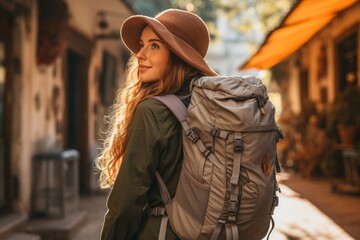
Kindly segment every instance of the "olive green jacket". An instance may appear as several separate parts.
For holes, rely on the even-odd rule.
[[[102,229],[101,240],[107,240],[158,239],[161,217],[150,216],[146,216],[146,210],[159,206],[164,206],[158,188],[155,175],[157,169],[164,180],[172,197],[174,196],[177,185],[183,157],[182,148],[182,129],[180,124],[173,114],[161,103],[154,99],[147,99],[140,103],[135,112],[128,134],[128,140],[122,164],[111,192],[108,198],[107,205],[108,210],[105,216],[104,224]],[[170,224],[168,224],[166,239],[178,239],[171,229]]]

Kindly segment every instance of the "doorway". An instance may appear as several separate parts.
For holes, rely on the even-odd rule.
[[[10,154],[11,144],[10,133],[11,125],[10,127],[11,119],[10,93],[11,73],[11,51],[12,47],[11,45],[12,41],[11,36],[12,36],[11,27],[11,15],[0,9],[0,84],[0,215],[7,214],[10,210],[10,205],[12,186],[11,188]]]
[[[91,191],[90,183],[91,165],[91,161],[89,156],[88,135],[88,101],[88,71],[91,47],[86,39],[85,39],[75,31],[70,31],[68,38],[69,47],[66,52],[65,57],[66,64],[65,79],[65,100],[66,104],[65,115],[65,139],[64,143],[66,149],[74,149],[78,150],[80,154],[79,163],[79,190],[81,195],[89,194]]]
[[[357,68],[358,64],[357,58],[358,48],[358,35],[356,30],[349,34],[337,44],[337,48],[339,68],[339,90],[343,90],[348,87],[357,87],[358,83],[358,78],[357,74],[358,72]]]

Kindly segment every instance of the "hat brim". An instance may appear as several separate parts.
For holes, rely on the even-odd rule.
[[[141,35],[144,28],[148,25],[163,42],[168,46],[171,51],[184,61],[206,75],[213,76],[218,75],[206,62],[204,59],[197,51],[184,41],[173,34],[160,22],[154,18],[149,17],[145,16],[141,16],[137,15],[129,18],[124,22],[121,28],[120,33],[122,40],[128,49],[135,54],[139,51],[140,41]]]

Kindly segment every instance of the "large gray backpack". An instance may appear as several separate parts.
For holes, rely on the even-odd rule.
[[[163,103],[171,110],[181,123],[183,128],[183,143],[184,159],[176,194],[172,200],[158,171],[156,174],[161,195],[165,205],[165,212],[160,208],[151,209],[150,214],[155,215],[164,214],[161,225],[159,239],[165,239],[166,224],[168,220],[176,234],[182,239],[190,240],[201,239],[230,239],[259,240],[265,237],[269,231],[270,224],[274,225],[271,216],[275,207],[279,203],[276,193],[279,189],[275,176],[276,171],[280,171],[277,158],[277,141],[284,136],[277,126],[274,119],[275,109],[268,97],[265,85],[257,77],[210,77],[206,76],[196,79],[192,84],[191,101],[187,109],[179,98],[173,95],[154,97]]]

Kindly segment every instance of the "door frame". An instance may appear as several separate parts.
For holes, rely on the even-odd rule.
[[[69,88],[68,83],[68,56],[70,51],[81,57],[81,67],[79,70],[81,76],[78,80],[81,82],[75,84],[81,84],[81,90],[76,93],[77,100],[79,100],[81,107],[76,108],[77,115],[82,123],[81,126],[77,133],[80,133],[80,142],[78,142],[77,146],[69,146],[68,135],[69,125],[68,118],[69,116],[68,109],[65,109],[64,120],[64,148],[76,147],[80,154],[79,163],[79,186],[80,194],[85,195],[91,193],[91,185],[90,181],[91,168],[89,142],[89,122],[88,118],[89,112],[89,81],[88,74],[92,49],[93,45],[92,41],[77,31],[71,28],[70,27],[67,36],[67,49],[64,54],[63,75],[65,94],[65,106],[67,106],[69,98],[68,97]]]
[[[12,140],[11,136],[12,122],[12,109],[11,105],[12,91],[12,85],[13,67],[11,59],[13,54],[12,49],[12,35],[13,15],[0,7],[0,25],[0,29],[4,27],[2,30],[6,31],[6,34],[3,34],[4,38],[6,52],[5,55],[5,69],[6,67],[5,80],[4,103],[5,108],[4,115],[5,115],[4,119],[4,167],[5,173],[4,180],[5,204],[2,206],[0,206],[0,215],[6,214],[11,212],[11,201],[14,196],[14,190],[12,178],[11,159]]]

